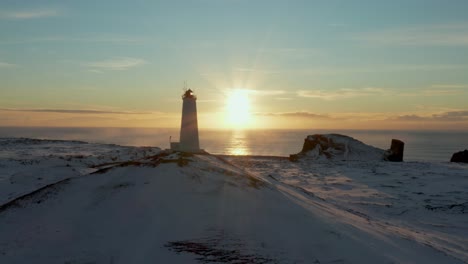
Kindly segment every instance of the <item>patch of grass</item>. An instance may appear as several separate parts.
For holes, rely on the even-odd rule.
[[[279,263],[279,261],[269,257],[260,255],[259,253],[251,252],[244,252],[243,248],[245,245],[240,241],[223,241],[216,237],[215,238],[211,238],[191,240],[175,241],[166,243],[164,246],[170,250],[180,254],[181,253],[190,253],[197,256],[195,259],[200,263],[249,263],[256,264]],[[236,242],[233,244],[224,245],[223,242]]]

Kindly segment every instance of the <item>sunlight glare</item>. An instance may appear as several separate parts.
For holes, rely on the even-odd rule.
[[[244,128],[248,125],[251,118],[250,107],[250,102],[249,97],[248,90],[239,89],[235,89],[230,92],[228,96],[226,104],[227,120],[228,125],[234,128]]]
[[[229,142],[229,146],[227,149],[227,153],[230,155],[250,155],[251,153],[248,142],[246,131],[242,130],[233,130],[231,134],[231,137]]]

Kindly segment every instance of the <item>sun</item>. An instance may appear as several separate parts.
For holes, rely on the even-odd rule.
[[[250,102],[248,90],[239,89],[231,90],[227,97],[226,108],[226,114],[227,112],[226,120],[228,125],[233,128],[244,128],[248,126],[251,119]]]

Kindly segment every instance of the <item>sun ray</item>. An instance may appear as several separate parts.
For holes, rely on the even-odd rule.
[[[249,124],[251,120],[250,104],[250,100],[248,90],[242,89],[233,89],[228,95],[226,105],[226,114],[227,112],[226,120],[229,127],[234,128],[246,128]]]

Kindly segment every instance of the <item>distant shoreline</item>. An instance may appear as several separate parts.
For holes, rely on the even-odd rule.
[[[287,157],[291,154],[300,152],[306,137],[313,134],[321,134],[336,133],[350,136],[367,144],[382,149],[388,149],[393,138],[399,139],[405,142],[405,161],[449,161],[453,154],[468,148],[468,132],[444,131],[399,131],[335,130],[322,130],[316,129],[304,130],[300,129],[282,130],[275,129],[271,130],[237,130],[229,131],[200,129],[200,147],[210,153],[218,155],[238,155],[254,157],[258,156]],[[179,140],[179,129],[125,128],[76,128],[70,127],[66,128],[50,127],[0,127],[0,138],[24,138],[81,141],[92,143],[113,144],[124,146],[154,146],[164,149],[170,147],[170,142]]]
[[[260,158],[275,159],[279,159],[283,160],[284,159],[288,159],[288,157],[284,156],[265,155],[236,155],[218,154],[211,154],[210,152],[210,155],[223,158]]]

